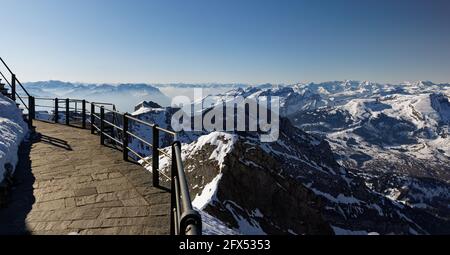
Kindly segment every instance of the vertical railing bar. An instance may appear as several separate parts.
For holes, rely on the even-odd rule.
[[[129,145],[128,138],[128,119],[127,117],[128,113],[124,113],[123,116],[123,128],[122,132],[123,146],[123,160],[128,161],[128,143]]]
[[[66,98],[65,105],[66,103],[66,111],[65,115],[66,121],[65,119],[66,125],[68,125],[70,124],[70,115],[69,102],[70,104],[69,98]]]
[[[152,142],[152,166],[153,182],[153,186],[155,187],[159,187],[159,138],[159,130],[157,125],[154,125],[152,129],[152,133],[153,137]]]
[[[16,101],[16,78],[15,74],[11,74],[11,85],[12,89],[11,93],[11,97],[13,101]]]
[[[86,127],[86,100],[82,100],[82,128],[85,129]]]
[[[35,118],[35,98],[31,96],[27,99],[29,99],[28,105],[29,103],[28,116],[28,124],[30,129],[34,128],[33,127],[33,121]]]
[[[104,112],[104,108],[105,107],[101,106],[100,111],[100,141],[101,145],[102,145],[106,144],[104,143],[105,139],[104,132],[104,117],[105,119]]]
[[[91,134],[94,134],[95,128],[94,126],[95,122],[95,107],[94,103],[91,103],[91,107],[90,116],[91,121],[90,125],[91,130]]]
[[[58,123],[59,121],[59,101],[58,103],[59,99],[57,98],[55,98],[55,108],[54,112],[55,116],[55,123]]]
[[[114,137],[115,137],[115,136],[117,133],[117,129],[114,127],[110,127],[111,131],[111,136]],[[116,120],[116,114],[114,111],[112,114],[113,116],[112,123],[115,125],[117,125]],[[115,143],[114,140],[113,143]]]

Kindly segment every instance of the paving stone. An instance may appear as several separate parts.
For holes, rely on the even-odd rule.
[[[59,200],[55,200],[43,202],[38,202],[33,205],[33,209],[36,210],[48,210],[46,211],[53,210],[61,209],[65,208],[65,203],[64,199],[57,199]]]
[[[103,194],[98,194],[96,197],[95,202],[99,203],[102,202],[115,201],[119,199],[115,193],[101,193]]]
[[[125,226],[139,226],[147,224],[151,221],[151,219],[147,217],[136,217],[134,218],[124,218],[106,219],[102,220],[102,227]]]
[[[71,197],[69,198],[65,198],[65,207],[68,208],[76,207],[76,205],[75,198]]]
[[[143,234],[143,226],[124,226],[126,227],[121,227],[118,234],[121,235],[135,235],[139,234],[139,235]],[[158,235],[165,234],[163,231],[160,231],[156,233]]]
[[[96,220],[76,220],[71,222],[68,226],[68,228],[75,229],[86,229],[95,228],[99,228],[102,226],[103,222],[100,220],[94,219]]]
[[[55,200],[72,197],[74,196],[74,193],[72,191],[68,190],[69,191],[60,191],[44,194],[38,194],[40,195],[36,197],[36,202],[42,202]]]
[[[98,202],[81,206],[79,207],[84,208],[105,208],[118,207],[122,207],[124,206],[122,202],[118,200],[114,200],[116,201]]]
[[[111,227],[109,228],[102,228],[86,229],[79,232],[82,235],[117,235],[120,233],[121,229],[120,227]]]
[[[105,208],[101,213],[100,217],[103,218],[115,218],[134,217],[139,217],[146,216],[150,214],[150,208],[148,207],[118,207],[114,208]]]
[[[131,199],[121,200],[124,206],[130,207],[135,206],[147,206],[148,204],[147,200],[145,198],[141,197],[136,197]]]
[[[105,185],[99,186],[97,187],[98,193],[110,193],[116,191],[126,191],[133,187],[128,183],[123,183],[121,184],[117,184]]]
[[[74,193],[76,197],[85,196],[93,195],[97,194],[97,189],[94,187],[87,187],[89,188],[78,189],[74,191]]]
[[[136,190],[132,189],[128,190],[118,191],[114,193],[120,200],[132,199],[133,198],[139,197],[141,196]]]
[[[76,197],[75,199],[75,202],[77,206],[81,206],[89,204],[92,204],[96,202],[96,196],[98,195],[91,195],[89,196]]]

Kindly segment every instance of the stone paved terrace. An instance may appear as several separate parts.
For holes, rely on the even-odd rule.
[[[115,149],[100,145],[98,136],[91,135],[89,130],[57,124],[35,121],[36,134],[32,142],[23,144],[20,150],[20,160],[16,171],[14,184],[7,207],[0,209],[0,234],[71,234],[75,233],[84,234],[169,234],[169,212],[170,193],[163,189],[152,187],[152,175],[141,166],[134,163],[123,161],[121,152]]]

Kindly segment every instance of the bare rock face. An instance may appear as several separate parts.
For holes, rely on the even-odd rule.
[[[291,178],[287,178],[277,173],[277,160],[258,149],[250,152],[245,144],[238,143],[226,162],[227,168],[222,171],[223,175],[217,191],[217,198],[224,203],[215,203],[207,207],[205,211],[224,219],[233,227],[239,229],[239,222],[228,216],[227,210],[242,217],[247,221],[256,221],[265,233],[276,234],[333,234],[332,230],[322,217],[320,211],[324,205],[315,194]],[[264,162],[263,167],[252,167],[239,160],[246,151],[245,159],[254,162]]]
[[[212,189],[214,190],[206,203],[201,206],[203,210],[224,222],[231,228],[240,230],[243,234],[333,234],[332,230],[322,217],[320,213],[320,207],[323,206],[317,196],[294,180],[280,175],[275,171],[277,163],[275,159],[260,149],[246,144],[241,140],[232,140],[238,136],[218,132],[217,139],[219,144],[226,145],[234,147],[226,154],[222,165],[217,164],[217,160],[221,156],[211,158],[211,154],[217,149],[217,145],[205,144],[201,149],[186,157],[185,166],[191,188],[191,195],[196,206],[197,199],[204,196]],[[252,158],[252,162],[264,162],[265,167],[250,166],[244,161]],[[217,186],[213,187],[209,184],[217,179]]]

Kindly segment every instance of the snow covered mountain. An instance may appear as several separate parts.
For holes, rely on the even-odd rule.
[[[392,186],[384,187],[390,194],[379,193],[381,180],[358,169],[344,167],[335,160],[329,143],[316,136],[308,134],[293,126],[289,120],[282,118],[280,139],[274,143],[260,143],[257,134],[244,132],[234,133],[225,133],[221,132],[181,134],[183,156],[191,190],[194,205],[209,221],[204,225],[209,226],[211,221],[230,231],[243,234],[366,234],[374,233],[385,234],[411,234],[444,233],[449,229],[448,221],[436,216],[434,211],[422,210],[421,205],[415,206],[393,198],[395,192]],[[163,127],[168,127],[171,115],[177,109],[169,108],[142,108],[133,114],[139,118],[154,122]],[[433,192],[439,191],[443,197],[440,201],[442,208],[445,204],[446,186],[424,186],[433,189]],[[150,155],[150,149],[138,141],[133,141],[135,149],[145,151],[144,155]],[[160,159],[162,171],[169,171],[169,159],[162,155]],[[399,179],[397,183],[414,183],[418,188],[413,192],[424,191],[413,179]],[[169,145],[171,140],[162,138],[161,144]],[[142,134],[151,137],[150,130],[141,131]],[[146,164],[152,162],[149,157]],[[136,128],[143,128],[137,124]],[[211,228],[204,231],[211,232]]]
[[[354,99],[368,99],[391,95],[412,95],[436,93],[450,93],[450,84],[435,84],[429,81],[407,82],[399,84],[382,84],[365,81],[361,82],[348,80],[346,81],[335,81],[319,83],[302,83],[291,85],[277,85],[267,84],[256,86],[241,87],[233,89],[224,93],[217,93],[211,96],[225,97],[230,96],[257,97],[255,96],[279,96],[281,101],[281,114],[286,116],[294,113],[326,107],[331,107],[344,105]],[[208,101],[208,96],[203,100]]]
[[[354,99],[344,105],[333,108],[325,108],[304,112],[299,112],[289,117],[294,121],[295,125],[305,130],[325,137],[330,143],[341,164],[349,168],[358,169],[369,181],[376,191],[384,194],[389,197],[412,206],[434,211],[442,217],[449,218],[450,212],[448,205],[450,201],[450,163],[449,110],[450,104],[447,96],[441,93],[408,95],[397,94],[385,96],[374,99]],[[372,185],[381,179],[393,179],[387,184]],[[392,195],[393,191],[399,195]]]
[[[251,133],[195,132],[181,133],[179,138],[183,143],[183,154],[194,204],[208,222],[205,223],[207,233],[219,233],[212,230],[218,228],[224,233],[259,234],[426,234],[449,233],[450,198],[449,139],[449,85],[424,82],[405,83],[394,85],[365,82],[346,81],[338,82],[299,84],[288,86],[276,86],[268,85],[233,89],[216,97],[207,96],[197,103],[213,106],[226,97],[233,96],[253,97],[262,96],[280,96],[282,117],[280,139],[273,143],[260,143],[257,134]],[[179,109],[168,107],[143,107],[132,113],[137,117],[168,128],[172,114]],[[138,141],[132,141],[133,147],[145,156],[151,155],[150,149]],[[150,140],[151,130],[136,124],[135,129]],[[166,147],[171,143],[171,137],[162,137],[160,143]],[[162,168],[168,170],[169,160],[161,155]]]
[[[309,90],[298,91],[295,87],[287,86],[274,86],[267,84],[254,87],[240,88],[235,89],[222,93],[206,96],[201,100],[194,103],[212,107],[218,104],[218,102],[231,100],[237,97],[250,98],[265,97],[278,96],[280,99],[280,116],[286,116],[292,114],[300,110],[311,110],[326,106],[333,105],[333,102],[322,95],[310,92]]]
[[[24,84],[25,88],[34,96],[39,97],[85,99],[89,101],[104,102],[115,102],[117,107],[122,111],[133,112],[133,105],[129,102],[138,102],[151,100],[161,105],[170,105],[170,99],[157,88],[147,84],[94,84],[74,83],[58,81],[45,81],[41,82],[32,82]]]

